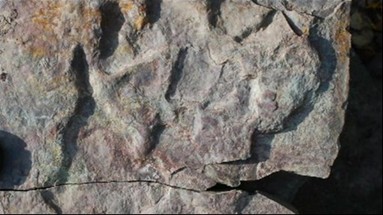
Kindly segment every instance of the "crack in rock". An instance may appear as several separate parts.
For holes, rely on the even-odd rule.
[[[135,183],[139,183],[156,184],[168,187],[175,189],[184,190],[192,192],[200,193],[201,192],[206,192],[199,190],[191,189],[175,186],[169,184],[163,183],[157,181],[143,180],[128,180],[126,181],[95,181],[91,182],[75,183],[55,184],[56,185],[48,186],[37,187],[26,189],[0,189],[0,192],[21,192],[40,191],[49,190],[49,189],[68,186],[79,186],[88,185],[107,184],[114,184]],[[48,194],[45,195],[48,196]]]

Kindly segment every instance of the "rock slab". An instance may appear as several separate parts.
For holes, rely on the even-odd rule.
[[[209,0],[205,1],[145,0],[123,0],[117,1],[95,0],[72,1],[66,0],[51,1],[45,0],[14,1],[0,0],[0,146],[2,157],[0,184],[3,212],[10,212],[13,205],[35,200],[33,211],[43,212],[53,208],[65,212],[76,212],[82,208],[75,202],[65,201],[73,194],[88,199],[94,206],[94,212],[205,212],[188,208],[204,203],[192,199],[207,198],[217,202],[219,198],[229,198],[226,211],[236,212],[233,208],[250,205],[249,213],[266,210],[272,213],[280,211],[273,202],[258,194],[239,198],[240,192],[234,191],[223,194],[204,192],[218,183],[236,187],[242,181],[257,180],[279,171],[287,171],[302,175],[324,178],[328,177],[331,166],[338,153],[338,138],[343,126],[348,89],[348,72],[350,36],[347,31],[350,1],[344,0],[281,1],[277,0]],[[153,187],[183,196],[180,208],[164,208],[151,196],[156,194]],[[104,203],[96,207],[97,194],[113,190],[124,200],[122,205],[114,206]],[[133,199],[145,199],[142,204],[135,202],[130,211],[123,205],[130,200],[120,189],[134,193]],[[16,191],[25,191],[31,198],[25,199]],[[265,205],[254,207],[248,201],[260,202]],[[57,208],[51,206],[52,199],[57,199]]]

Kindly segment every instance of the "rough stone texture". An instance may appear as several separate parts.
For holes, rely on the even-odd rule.
[[[292,212],[286,208],[260,194],[253,195],[249,195],[245,192],[239,191],[232,191],[216,193],[190,191],[171,187],[153,183],[109,183],[103,184],[74,185],[26,192],[0,192],[0,213],[68,213],[75,214],[106,213],[110,214],[121,213],[129,213],[135,214],[139,213],[150,214],[168,214],[172,213],[183,214],[203,214],[207,213],[220,214],[234,214],[238,213],[251,214],[268,214],[272,213],[291,214]],[[23,205],[23,207],[15,207],[15,205]]]
[[[0,64],[1,68],[0,95],[0,147],[4,154],[0,185],[0,189],[15,190],[26,190],[64,185],[77,184],[114,181],[151,181],[181,189],[206,190],[219,183],[237,187],[242,180],[256,180],[282,170],[303,175],[326,178],[338,151],[338,137],[342,129],[348,89],[348,52],[351,38],[346,30],[348,23],[349,0],[330,1],[322,0],[305,1],[295,0],[286,5],[285,1],[213,0],[204,1],[146,0],[103,1],[99,0],[67,1],[30,0],[26,1],[2,1],[0,3]],[[145,187],[132,187],[140,194],[145,192]],[[52,195],[60,195],[59,189],[53,188]],[[95,192],[102,188],[94,185]]]

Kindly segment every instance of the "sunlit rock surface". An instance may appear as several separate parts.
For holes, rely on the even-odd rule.
[[[0,0],[0,148],[1,152],[0,199],[0,212],[82,212],[85,198],[93,208],[86,208],[87,212],[156,213],[196,213],[233,212],[254,213],[259,212],[284,213],[286,209],[258,194],[251,195],[234,190],[226,193],[204,192],[218,183],[234,187],[244,180],[257,180],[282,170],[302,175],[324,178],[328,177],[331,166],[338,153],[338,137],[342,129],[348,89],[348,71],[350,36],[347,31],[349,10],[349,0],[280,1],[276,0],[209,0],[205,1],[139,0],[106,1],[100,0],[14,1]],[[110,204],[99,194],[106,192],[106,199],[117,199],[122,203]],[[173,194],[183,197],[172,203]],[[33,202],[33,206],[14,208],[21,204],[29,205]],[[16,190],[28,191],[25,196]],[[224,206],[210,206],[218,202]],[[229,202],[219,202],[221,197]]]

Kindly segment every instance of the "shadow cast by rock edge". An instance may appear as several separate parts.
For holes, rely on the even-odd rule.
[[[321,20],[317,18],[315,26],[310,29],[310,34],[309,41],[312,46],[318,53],[321,63],[317,74],[321,83],[318,89],[307,92],[304,100],[301,105],[296,108],[283,122],[283,129],[279,131],[263,133],[255,130],[251,139],[252,142],[251,151],[252,156],[248,160],[242,161],[229,162],[228,164],[254,164],[264,162],[269,159],[273,140],[276,134],[292,131],[297,129],[300,124],[307,118],[314,109],[315,98],[321,95],[329,90],[330,84],[334,78],[338,63],[336,52],[332,45],[332,41],[328,39],[320,33],[320,27]],[[236,189],[245,191],[251,193],[259,192],[265,195],[284,206],[296,211],[295,207],[291,205],[297,192],[300,188],[310,177],[296,175],[298,174],[283,171],[279,171],[271,174],[261,179],[252,181],[241,181],[239,186],[234,188],[220,183],[213,187],[208,189],[208,191],[217,192]]]
[[[337,67],[338,61],[336,53],[331,41],[321,34],[320,30],[322,19],[317,19],[315,25],[310,30],[310,34],[309,41],[312,46],[317,52],[321,61],[321,63],[318,69],[317,75],[320,81],[320,84],[318,88],[307,92],[302,103],[292,111],[288,117],[283,121],[283,126],[281,130],[266,132],[261,132],[255,129],[251,137],[251,156],[248,160],[233,161],[220,164],[222,165],[244,165],[250,164],[255,165],[259,163],[266,162],[270,157],[273,142],[275,135],[293,131],[298,129],[298,126],[305,121],[308,116],[314,111],[314,105],[317,98],[329,90],[330,84],[333,80]],[[303,184],[299,183],[299,187]],[[270,175],[276,174],[275,172]],[[290,197],[289,200],[293,200]]]
[[[94,113],[96,106],[96,102],[92,96],[93,92],[93,89],[89,81],[89,68],[83,48],[79,43],[73,51],[73,58],[71,62],[71,72],[75,78],[75,84],[78,94],[75,110],[68,122],[59,135],[62,137],[61,149],[63,153],[63,158],[60,167],[56,173],[49,177],[44,186],[49,186],[57,184],[65,184],[68,180],[69,176],[68,172],[72,165],[73,160],[78,150],[77,143],[80,132],[83,127],[87,125],[89,119]]]
[[[228,162],[232,164],[244,164],[264,162],[269,159],[269,157],[271,150],[271,145],[276,134],[288,132],[296,130],[301,123],[307,118],[314,109],[313,99],[319,96],[328,90],[330,83],[333,79],[336,70],[337,60],[336,52],[332,46],[330,41],[321,36],[316,26],[310,30],[310,42],[317,52],[322,62],[318,71],[318,75],[321,81],[321,85],[316,92],[312,91],[307,92],[304,100],[301,105],[291,112],[291,114],[283,121],[283,129],[280,131],[263,133],[256,130],[253,132],[251,140],[252,141],[251,152],[252,156],[248,160]]]
[[[119,44],[118,37],[119,32],[125,22],[124,16],[119,6],[118,2],[109,1],[101,5],[100,9],[101,13],[101,25],[102,35],[100,39],[99,49],[100,51],[100,59],[106,59],[113,55]]]
[[[22,139],[6,131],[0,130],[0,189],[11,189],[21,185],[25,182],[29,174],[32,167],[31,153],[26,149],[27,145]]]
[[[381,83],[372,79],[367,70],[358,57],[352,55],[350,66],[351,79],[350,84],[350,93],[345,125],[340,138],[341,147],[338,156],[333,165],[330,177],[326,180],[313,178],[309,179],[297,194],[293,202],[294,206],[302,213],[312,213],[325,214],[332,213],[336,214],[341,213],[366,213],[377,214],[382,213],[382,199],[381,166],[382,154],[381,135],[382,127],[381,114],[381,102],[374,98],[382,98]],[[374,175],[380,173],[380,179]],[[368,138],[364,137],[367,134],[372,136]],[[373,113],[379,117],[372,117]],[[373,138],[381,140],[375,142]],[[380,109],[380,113],[376,112]],[[376,189],[370,189],[376,187]]]
[[[148,22],[148,23],[152,25],[160,19],[161,15],[161,5],[163,0],[145,0],[146,10],[146,18]]]
[[[329,90],[330,84],[333,80],[337,67],[338,63],[336,51],[333,46],[331,41],[321,34],[319,29],[320,27],[321,19],[316,19],[314,27],[310,29],[309,37],[309,41],[311,45],[317,52],[321,63],[317,75],[320,81],[320,87],[315,91],[310,91],[305,95],[304,102],[291,113],[290,116],[285,119],[283,123],[284,125],[284,129],[278,133],[288,132],[296,130],[301,123],[307,118],[314,109],[314,99],[320,96]]]
[[[212,192],[223,192],[233,190],[240,190],[252,195],[258,193],[259,193],[295,212],[297,212],[294,206],[291,205],[291,203],[294,198],[300,187],[310,177],[301,176],[291,172],[279,171],[259,180],[249,181],[241,181],[241,185],[235,188],[222,184],[218,184],[213,187],[208,189],[207,191]]]

